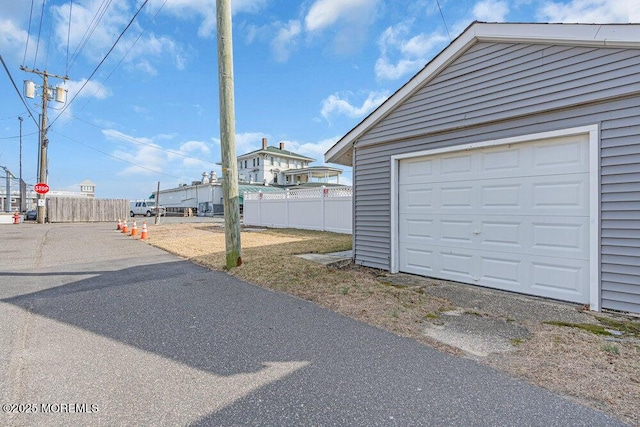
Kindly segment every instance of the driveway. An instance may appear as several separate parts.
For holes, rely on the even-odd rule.
[[[603,414],[509,377],[473,361],[455,357],[339,315],[302,300],[251,285],[226,274],[208,270],[118,233],[112,224],[49,225],[25,224],[0,226],[0,240],[3,244],[0,262],[0,342],[0,425],[339,425],[358,426],[399,425],[623,425]]]

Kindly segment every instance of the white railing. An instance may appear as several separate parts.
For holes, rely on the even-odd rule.
[[[322,187],[320,188],[287,190],[283,192],[263,193],[244,193],[243,213],[245,225],[281,228],[294,228],[335,232],[348,234],[352,234],[352,187]]]

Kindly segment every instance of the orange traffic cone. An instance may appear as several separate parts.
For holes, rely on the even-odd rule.
[[[131,236],[134,237],[138,234],[137,224],[135,219],[134,218],[131,232]]]
[[[143,222],[142,233],[141,231],[140,239],[144,240],[148,238],[148,232],[146,222],[147,221]]]
[[[122,233],[126,233],[130,230],[128,230],[127,220],[125,219],[122,225]]]
[[[120,218],[119,217],[116,230],[121,230],[122,228],[122,223]]]

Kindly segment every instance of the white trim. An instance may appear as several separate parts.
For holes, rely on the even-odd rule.
[[[392,155],[390,160],[391,178],[391,217],[390,244],[391,250],[390,273],[399,273],[399,232],[398,228],[399,190],[399,164],[401,160],[420,157],[431,156],[453,152],[472,150],[489,147],[528,142],[533,142],[561,137],[585,134],[588,135],[589,145],[589,191],[590,199],[589,214],[590,218],[589,241],[589,301],[591,310],[599,311],[601,307],[600,276],[600,182],[599,125],[589,125],[585,126],[519,136],[435,149],[402,154]]]
[[[341,159],[358,138],[374,126],[396,107],[435,77],[443,69],[465,52],[469,47],[478,42],[499,42],[559,44],[581,46],[634,48],[640,48],[639,32],[640,24],[561,24],[528,23],[473,23],[465,31],[434,58],[419,72],[380,106],[333,145],[324,155],[325,163],[340,163]],[[351,166],[344,161],[345,166]]]

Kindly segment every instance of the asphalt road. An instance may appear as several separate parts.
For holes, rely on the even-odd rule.
[[[0,425],[213,425],[217,426],[272,425],[336,426],[517,425],[623,425],[603,414],[579,405],[570,400],[509,377],[473,361],[452,356],[339,315],[305,301],[248,284],[226,274],[208,270],[118,233],[112,224],[53,225],[23,224],[0,226],[0,405]]]

